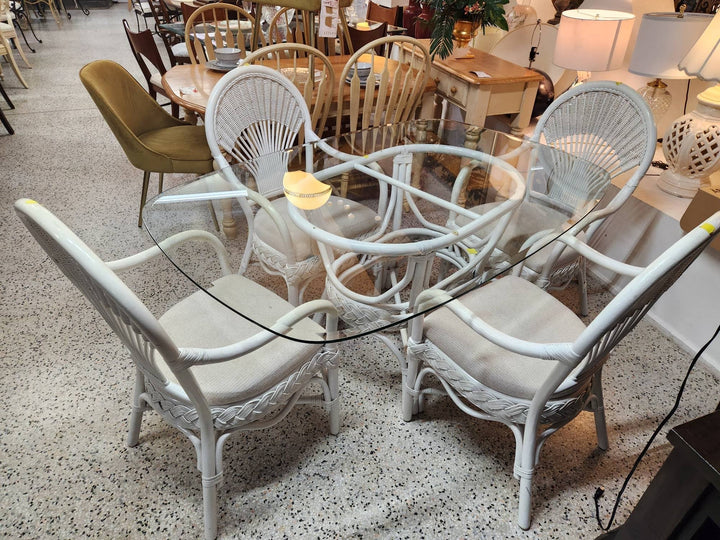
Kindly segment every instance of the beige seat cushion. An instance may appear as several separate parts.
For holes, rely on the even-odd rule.
[[[511,256],[516,254],[526,239],[533,233],[548,229],[567,230],[571,225],[566,215],[558,211],[543,205],[523,202],[517,209],[496,247]],[[539,251],[525,261],[525,266],[538,273],[542,271],[543,267],[552,251],[554,243]],[[577,257],[577,253],[568,248],[564,252],[557,264],[561,265]],[[482,214],[501,203],[489,203],[473,207],[472,211]],[[460,226],[469,223],[469,218],[462,216],[457,216],[456,223]],[[577,235],[581,240],[585,239],[584,232]],[[540,248],[543,244],[534,246],[533,250]]]
[[[555,366],[557,362],[537,359],[513,353],[495,345],[471,330],[446,308],[431,313],[425,320],[425,336],[456,363],[461,369],[484,386],[511,397],[526,399],[531,399]],[[514,276],[507,276],[486,285],[461,297],[460,301],[490,325],[516,338],[542,343],[572,342],[584,331],[585,325],[573,312],[549,294],[530,282]]]
[[[224,405],[243,401],[261,394],[289,376],[310,359],[320,349],[320,345],[302,343],[279,337],[269,344],[240,358],[220,363],[191,368],[203,392],[211,405]],[[232,344],[254,335],[262,330],[259,326],[236,314],[205,292],[198,291],[174,306],[158,320],[179,347],[213,348]],[[253,313],[259,322],[270,326],[282,315],[292,310],[293,306],[270,291],[242,276],[235,274],[219,278],[209,290],[230,305],[254,305]],[[296,337],[323,334],[325,328],[305,318],[288,334]],[[172,382],[177,383],[177,379],[158,354],[159,369]]]
[[[330,225],[327,230],[345,237],[354,238],[361,236],[376,226],[376,213],[369,208],[359,203],[332,196],[323,207],[324,218]],[[286,221],[295,250],[296,261],[302,261],[308,259],[316,254],[315,242],[298,228],[289,216],[287,207],[288,203],[284,196],[271,201],[273,206]],[[261,209],[255,216],[255,230],[259,239],[279,251],[283,251],[280,233],[267,212]]]

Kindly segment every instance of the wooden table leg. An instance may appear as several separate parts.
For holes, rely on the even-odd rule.
[[[537,92],[540,83],[536,81],[535,82],[527,83],[524,88],[520,111],[515,116],[511,124],[511,134],[522,138],[524,129],[529,126]]]

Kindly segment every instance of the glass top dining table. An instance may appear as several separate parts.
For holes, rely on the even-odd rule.
[[[334,334],[293,332],[289,339],[315,343],[342,341],[371,333],[401,330],[407,322],[506,273],[516,271],[523,262],[572,228],[582,227],[583,219],[600,201],[610,181],[607,171],[556,149],[496,131],[447,120],[413,120],[313,142],[217,171],[165,191],[148,202],[143,211],[143,225],[167,257],[200,291],[262,328],[272,331],[271,324],[255,317],[255,304],[212,285],[222,272],[235,272],[282,297],[291,298],[283,273],[302,273],[301,303],[319,299],[332,302],[341,320]],[[167,250],[174,235],[213,235],[214,247],[201,244]],[[217,264],[216,250],[223,251],[228,263],[221,269]]]

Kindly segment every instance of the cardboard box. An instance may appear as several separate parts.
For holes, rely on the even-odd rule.
[[[680,225],[683,230],[687,232],[701,223],[707,218],[716,212],[720,210],[720,187],[712,186],[700,189],[690,203],[686,211],[680,221]],[[716,237],[709,246],[720,251],[720,237]]]

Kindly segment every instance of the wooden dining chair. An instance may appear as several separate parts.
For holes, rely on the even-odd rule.
[[[14,56],[12,52],[11,46],[5,36],[0,33],[0,57],[4,57],[10,65],[17,77],[20,82],[25,88],[29,88],[28,84],[22,75],[16,62]],[[2,75],[2,70],[0,66],[0,75]]]
[[[61,28],[63,23],[62,18],[60,15],[56,2],[56,0],[23,0],[23,3],[26,9],[33,8],[37,10],[42,9],[48,9],[50,12],[58,27]]]
[[[179,21],[180,16],[179,11],[177,16],[172,14],[164,0],[148,0],[148,4],[153,14],[157,33],[161,38],[167,52],[171,67],[180,64],[186,64],[190,62],[187,48],[182,37],[161,27],[161,25]]]
[[[350,37],[349,28],[342,9],[341,14],[338,23],[337,37],[329,38],[320,37],[316,35],[310,36],[311,28],[309,16],[315,16],[314,12],[299,11],[291,8],[283,8],[274,15],[270,22],[268,32],[268,41],[272,43],[289,42],[313,46],[327,56],[344,55],[350,54],[354,51]]]
[[[369,43],[386,36],[387,34],[387,22],[382,22],[378,23],[370,23],[373,25],[368,29],[361,29],[351,25],[348,26],[348,30],[353,49],[357,51]]]
[[[323,134],[326,122],[333,101],[335,89],[335,75],[333,67],[328,58],[317,49],[304,44],[292,43],[280,43],[260,48],[246,57],[242,64],[259,64],[270,67],[280,72],[298,87],[304,98],[312,119],[311,128],[315,133]],[[302,130],[299,134],[299,143],[304,142],[304,133]]]
[[[401,12],[401,8],[396,7],[394,8],[390,8],[382,6],[370,0],[368,3],[367,13],[366,17],[369,21],[384,22],[390,25],[395,25],[399,22],[398,17]]]
[[[161,78],[165,73],[166,69],[158,50],[157,45],[151,31],[146,29],[138,33],[132,32],[126,19],[123,19],[122,23],[131,49],[136,60],[145,78],[150,96],[157,101],[157,94],[162,95],[169,99],[168,95],[162,85]],[[170,104],[173,117],[179,118],[179,105],[171,101]],[[146,60],[155,68],[152,71],[148,66]]]
[[[213,3],[196,8],[185,20],[185,42],[191,64],[203,64],[207,61],[215,59],[214,49],[223,47],[236,48],[241,51],[241,58],[245,58],[246,54],[252,50],[246,44],[245,32],[250,32],[255,23],[255,18],[243,9],[235,5],[224,3]],[[266,45],[265,37],[261,35],[261,45]]]
[[[159,192],[162,191],[164,173],[191,173],[204,174],[213,170],[213,160],[208,147],[203,126],[189,125],[167,113],[123,67],[109,60],[98,60],[85,65],[80,71],[80,78],[132,165],[144,171],[138,225],[142,226],[142,212],[147,196],[151,172],[159,172]]]
[[[148,20],[154,18],[154,16],[147,0],[130,0],[132,5],[133,11],[136,17],[137,31],[140,32],[140,20],[142,19],[145,29],[149,29]]]
[[[398,123],[412,118],[420,103],[430,72],[431,65],[430,56],[426,47],[416,39],[405,36],[388,36],[369,43],[354,53],[343,69],[338,85],[338,96],[345,96],[349,93],[349,99],[338,99],[338,108],[335,135],[339,136],[343,131],[350,132],[388,124]],[[391,59],[393,45],[408,44],[412,51],[404,56],[407,60],[398,64]],[[373,64],[373,73],[363,81],[356,67],[360,62]]]
[[[22,47],[18,36],[15,29],[14,20],[14,15],[10,9],[10,4],[9,0],[0,0],[0,34],[2,34],[10,44],[14,45],[28,69],[32,67],[29,62]]]

